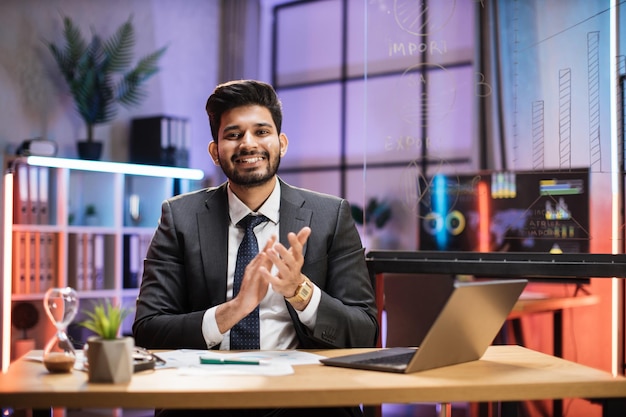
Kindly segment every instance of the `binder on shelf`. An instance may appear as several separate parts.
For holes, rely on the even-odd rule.
[[[41,267],[40,276],[40,291],[44,292],[55,286],[56,278],[56,274],[55,270],[56,266],[56,234],[49,232],[45,233],[42,233],[40,241],[41,246],[40,253],[41,259],[40,263]]]
[[[57,259],[57,239],[55,233],[46,233],[46,271],[45,275],[46,279],[46,283],[42,291],[46,291],[50,288],[55,287],[57,282],[57,267],[56,263]]]
[[[28,166],[22,163],[18,163],[16,166],[15,175],[16,186],[14,188],[14,222],[17,224],[27,224],[30,222],[29,209],[29,199]]]
[[[144,260],[146,257],[147,251],[152,239],[152,235],[148,234],[140,235],[139,255],[138,276],[138,286],[140,286],[142,281],[144,269]]]
[[[69,261],[68,266],[68,281],[70,285],[78,291],[84,291],[84,264],[83,241],[83,233],[74,233],[69,235],[68,240]]]
[[[15,171],[14,204],[14,223],[19,224],[49,224],[50,207],[49,206],[49,182],[50,168],[46,167],[30,166],[23,163],[17,163]]]
[[[26,294],[26,237],[25,232],[13,232],[13,272],[12,270],[13,278],[13,294]]]
[[[49,205],[49,167],[38,167],[38,183],[37,206],[38,217],[37,224],[50,224],[49,212],[50,214]]]
[[[29,232],[20,232],[20,240],[19,244],[21,248],[20,250],[21,254],[20,261],[20,281],[19,286],[21,294],[26,294],[28,291],[28,273],[29,240]]]
[[[83,276],[84,280],[83,289],[87,291],[90,291],[94,289],[93,280],[93,235],[90,233],[84,233],[83,236]]]
[[[37,271],[38,267],[37,263],[38,261],[38,239],[35,233],[28,233],[28,239],[27,243],[28,247],[27,252],[28,253],[27,260],[27,271],[26,293],[30,294],[38,292],[37,284],[38,282],[38,275]]]
[[[132,234],[128,235],[124,235],[124,258],[123,262],[124,266],[124,273],[123,284],[124,288],[138,288],[139,282],[138,283],[139,261],[139,236],[136,234]]]
[[[104,266],[105,252],[104,235],[100,234],[95,234],[93,237],[93,284],[95,290],[101,290],[105,288]]]
[[[28,166],[28,185],[29,189],[28,194],[28,206],[29,210],[28,219],[28,223],[33,224],[37,224],[39,219],[39,203],[38,199],[39,189],[39,167],[35,166]]]
[[[11,273],[12,285],[12,293],[17,294],[19,293],[19,232],[14,231],[12,234],[12,246],[11,244],[12,252],[12,269]]]
[[[41,232],[30,232],[30,242],[31,250],[29,258],[30,262],[30,272],[29,270],[30,284],[29,293],[36,294],[41,292],[41,245],[40,236],[41,238]]]
[[[38,258],[38,274],[37,278],[38,282],[38,292],[42,293],[46,291],[46,285],[47,261],[48,263],[47,256],[48,249],[47,246],[47,233],[41,232],[43,233],[38,233],[38,252],[37,250]]]
[[[130,161],[136,163],[184,167],[188,167],[189,144],[190,140],[188,136],[190,132],[188,119],[169,116],[153,116],[155,117],[138,118],[132,119],[129,155]]]
[[[159,130],[161,148],[159,149],[161,153],[163,149],[167,149],[170,145],[169,128],[169,119],[163,116],[160,120],[160,132]],[[138,122],[138,128],[140,128],[142,123],[146,123],[146,127],[148,127],[148,124],[151,123],[150,119],[139,119]],[[161,154],[159,154],[159,159],[161,158]]]
[[[82,263],[83,263],[82,237],[82,233],[78,233],[73,235],[74,245],[75,247],[73,251],[74,255],[74,261],[73,266],[74,272],[73,276],[75,281],[74,285],[77,291],[84,291],[84,284]]]

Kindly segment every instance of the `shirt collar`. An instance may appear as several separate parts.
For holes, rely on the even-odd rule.
[[[261,214],[265,216],[274,223],[277,224],[279,219],[280,200],[281,194],[280,185],[280,181],[277,179],[273,190],[267,199],[255,214]],[[228,185],[227,189],[229,208],[229,214],[231,221],[235,226],[239,221],[252,212],[232,191]]]

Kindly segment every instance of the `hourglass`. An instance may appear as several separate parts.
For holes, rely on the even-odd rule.
[[[72,369],[76,360],[76,353],[70,340],[66,332],[68,326],[77,314],[79,302],[76,291],[70,287],[63,288],[51,288],[46,291],[44,298],[44,307],[46,312],[56,329],[55,335],[47,344],[44,350],[43,363],[49,372],[56,373],[70,372]]]

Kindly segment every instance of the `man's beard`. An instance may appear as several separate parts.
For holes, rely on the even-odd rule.
[[[277,156],[273,159],[269,159],[269,154],[265,153],[263,155],[269,162],[267,168],[264,172],[243,172],[239,171],[233,166],[224,166],[221,162],[220,164],[224,173],[231,183],[241,186],[251,188],[263,185],[272,179],[277,173],[280,163],[281,157]],[[241,155],[237,155],[234,159],[241,157]]]

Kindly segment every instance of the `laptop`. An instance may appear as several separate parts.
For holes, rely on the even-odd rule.
[[[526,285],[528,280],[515,279],[472,282],[456,282],[449,298],[421,343],[419,347],[398,347],[376,350],[364,353],[347,355],[319,360],[323,365],[369,370],[402,373],[411,373],[480,359],[497,335]]]

